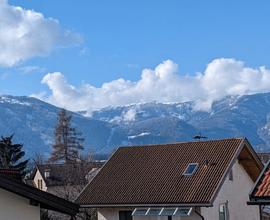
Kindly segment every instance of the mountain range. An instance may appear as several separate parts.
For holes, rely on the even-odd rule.
[[[159,103],[155,102],[138,104],[132,104],[127,106],[109,107],[92,112],[91,118],[82,112],[73,112],[73,125],[82,132],[85,139],[84,147],[86,152],[90,151],[100,155],[109,155],[116,147],[124,145],[134,145],[190,141],[194,141],[193,136],[201,134],[209,139],[217,139],[221,138],[245,136],[257,151],[270,151],[270,93],[262,93],[260,94],[237,96],[230,96],[218,101],[214,102],[211,111],[207,112],[203,111],[194,111],[194,102],[176,103]],[[21,96],[0,96],[0,134],[4,136],[14,134],[14,142],[23,143],[27,156],[32,157],[37,153],[49,156],[54,139],[54,128],[56,124],[57,114],[60,109],[57,107],[37,99],[31,97]]]

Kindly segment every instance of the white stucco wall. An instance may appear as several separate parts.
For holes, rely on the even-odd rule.
[[[40,207],[38,206],[32,206],[29,204],[29,200],[15,194],[2,189],[0,189],[0,220],[39,220],[40,218]]]
[[[213,207],[209,208],[202,208],[201,211],[202,215],[204,216],[206,220],[219,220],[219,205],[228,201],[229,219],[232,220],[259,220],[259,206],[248,206],[246,201],[249,201],[249,194],[254,184],[254,183],[248,175],[242,166],[237,161],[233,166],[233,181],[230,181],[228,177],[227,177],[214,202]]]
[[[43,188],[40,190],[47,191],[46,183],[45,182],[39,170],[38,169],[34,177],[33,181],[35,185],[36,188],[38,188],[38,180],[42,180],[43,184],[42,182]]]

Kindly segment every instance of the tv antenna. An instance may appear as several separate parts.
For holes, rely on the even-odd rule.
[[[193,136],[193,139],[198,140],[199,140],[199,141],[203,139],[207,139],[207,137],[202,135],[201,136],[201,132],[197,135]]]

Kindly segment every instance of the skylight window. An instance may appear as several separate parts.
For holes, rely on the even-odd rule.
[[[174,215],[179,216],[189,216],[191,214],[192,208],[178,208],[176,212],[175,211]]]
[[[160,213],[162,209],[163,208],[150,208],[146,214],[146,215],[151,216],[158,216]]]
[[[132,211],[132,216],[190,216],[192,209],[193,208],[187,207],[159,207],[152,208],[154,207],[150,208],[135,208],[133,212]]]
[[[162,216],[173,216],[176,211],[177,208],[163,208],[160,214]]]
[[[132,215],[135,216],[142,216],[146,215],[146,214],[148,210],[148,208],[137,208],[133,211]]]
[[[198,168],[198,163],[192,163],[188,164],[188,165],[186,169],[183,174],[183,175],[188,176],[190,176],[194,174]]]

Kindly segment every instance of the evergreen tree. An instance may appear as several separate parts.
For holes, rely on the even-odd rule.
[[[28,161],[29,160],[22,160],[23,156],[24,158],[25,153],[22,149],[23,145],[21,144],[12,144],[12,141],[13,135],[6,137],[1,137],[0,144],[0,166],[1,168],[12,169],[16,169],[20,172],[21,176],[24,176],[26,173],[26,169]]]
[[[76,130],[71,124],[72,115],[68,113],[65,109],[64,109],[59,112],[58,117],[58,121],[55,130],[54,135],[55,133],[55,142],[53,146],[53,151],[49,160],[50,162],[54,162],[63,161],[66,163],[77,162],[79,159],[79,151],[84,149],[82,144],[85,138],[81,138],[81,133],[76,131]]]

